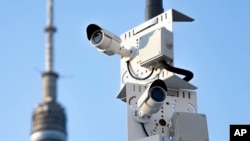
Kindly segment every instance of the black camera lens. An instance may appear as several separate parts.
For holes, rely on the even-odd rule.
[[[98,44],[102,41],[103,37],[103,33],[99,30],[97,31],[95,31],[92,36],[92,43],[94,44]]]
[[[150,92],[150,96],[154,101],[158,102],[161,102],[165,100],[165,92],[162,88],[158,87],[153,87],[153,89],[152,87],[150,91],[149,94]]]

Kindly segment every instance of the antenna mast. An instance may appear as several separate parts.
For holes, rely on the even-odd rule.
[[[53,24],[53,0],[48,0],[47,3],[47,24],[45,29],[46,37],[45,57],[45,71],[43,74],[43,98],[45,102],[54,101],[56,101],[56,91],[57,87],[56,81],[58,77],[58,75],[55,71],[54,73],[54,45],[53,36],[56,31],[56,29]]]
[[[47,24],[45,29],[46,35],[46,45],[45,60],[46,58],[45,63],[45,70],[48,72],[52,72],[54,67],[53,64],[54,66],[53,49],[53,36],[56,31],[56,29],[53,25],[53,0],[48,0],[47,7]]]

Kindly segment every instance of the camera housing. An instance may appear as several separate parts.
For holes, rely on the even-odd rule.
[[[156,80],[152,83],[151,84],[144,92],[138,100],[138,101],[137,105],[139,109],[138,112],[139,117],[150,116],[155,113],[159,111],[159,110],[163,104],[166,98],[167,94],[167,87],[164,81],[163,81],[159,79],[157,80]]]
[[[119,37],[105,29],[95,24],[92,24],[88,25],[86,30],[87,34],[87,37],[91,44],[93,46],[97,47],[98,50],[108,55],[111,55],[118,54],[124,57],[128,57],[133,55],[134,52],[131,50],[126,49],[120,45],[121,41],[121,40]]]

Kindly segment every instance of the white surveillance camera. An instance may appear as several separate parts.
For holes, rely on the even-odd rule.
[[[87,32],[87,37],[91,44],[93,46],[97,47],[99,51],[100,51],[108,55],[113,55],[117,53],[118,54],[124,57],[129,57],[133,55],[133,50],[130,50],[126,49],[119,44],[121,44],[121,40],[119,37],[112,33],[99,26],[95,24],[89,24],[86,30]]]
[[[167,87],[164,81],[157,79],[159,80],[155,80],[145,91],[138,100],[138,101],[137,105],[139,109],[138,112],[139,117],[150,116],[153,114],[155,114],[160,109],[164,102],[167,94]]]

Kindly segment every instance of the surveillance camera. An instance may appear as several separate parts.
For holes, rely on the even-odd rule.
[[[87,32],[87,37],[91,44],[93,46],[97,47],[99,51],[100,51],[108,55],[113,55],[116,53],[124,57],[130,57],[134,54],[132,50],[125,49],[124,47],[121,47],[120,42],[121,44],[121,40],[119,37],[112,33],[99,26],[95,24],[89,24],[86,30]]]
[[[166,86],[164,81],[157,79],[159,80],[155,80],[145,91],[138,100],[137,107],[138,105],[139,111],[138,113],[140,117],[149,116],[156,113],[160,109],[164,102],[166,97],[167,91],[167,86]]]

